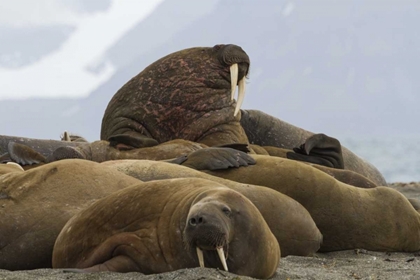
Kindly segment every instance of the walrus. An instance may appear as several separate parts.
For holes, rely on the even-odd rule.
[[[279,120],[254,111],[240,110],[245,94],[245,79],[249,71],[250,59],[240,46],[233,45],[217,45],[212,48],[191,48],[175,52],[164,57],[151,64],[121,87],[110,101],[103,116],[101,128],[101,140],[108,140],[116,135],[129,135],[138,140],[140,147],[153,146],[174,139],[183,139],[201,143],[211,146],[235,143],[248,143],[264,146],[273,146],[292,150],[302,144],[312,134],[302,129],[286,124]],[[345,163],[338,167],[357,172],[379,185],[386,185],[384,178],[376,168],[345,149]],[[331,148],[342,150],[339,143],[335,146],[328,146],[318,150],[315,156],[291,152],[287,153],[287,158],[306,161],[316,159],[313,163],[324,164],[330,162],[322,160],[325,154],[329,155]],[[238,102],[234,102],[234,94],[237,84],[239,93]],[[321,143],[332,143],[323,141]]]
[[[381,186],[367,189],[359,188],[345,184],[319,170],[301,162],[277,157],[252,155],[257,163],[252,166],[230,170],[204,171],[208,174],[243,183],[265,186],[276,190],[294,199],[303,205],[309,212],[323,235],[323,242],[319,251],[330,251],[360,248],[377,251],[420,251],[420,215],[404,195],[393,189]]]
[[[65,146],[66,143],[76,143],[76,141],[59,141],[6,136],[0,136],[0,148],[7,152],[0,157],[0,162],[17,163],[28,169],[47,163],[59,160],[72,158],[83,159],[99,162],[110,160],[127,159],[140,159],[161,160],[176,164],[184,164],[190,167],[198,170],[203,169],[209,170],[243,166],[250,164],[255,164],[254,159],[246,154],[249,150],[246,144],[232,144],[215,147],[208,147],[203,144],[196,143],[180,139],[173,140],[152,147],[140,148],[135,148],[136,143],[133,143],[130,136],[120,135],[111,139],[111,142],[105,141],[95,141],[91,143],[81,141],[76,145]],[[204,156],[206,161],[195,160]],[[51,147],[56,148],[53,151]],[[65,137],[69,138],[69,134]]]
[[[54,247],[52,264],[54,268],[82,268],[86,271],[109,271],[126,272],[137,271],[145,274],[160,273],[185,268],[203,266],[227,270],[236,274],[259,278],[270,278],[276,271],[280,258],[280,248],[278,242],[258,210],[246,197],[237,192],[212,181],[194,178],[151,181],[130,187],[107,196],[81,211],[69,220],[58,236]]]
[[[118,190],[140,182],[136,179],[91,161],[71,159],[50,163],[24,172],[19,166],[8,164],[0,164],[0,268],[10,270],[19,270],[51,267],[52,250],[55,240],[65,223],[76,213],[98,199]]]
[[[285,157],[302,161],[305,161],[305,157],[300,155],[305,153],[290,153],[290,150],[296,149],[300,145],[306,143],[308,139],[312,139],[314,133],[295,126],[258,110],[241,110],[241,116],[240,123],[245,132],[250,143],[261,146],[266,146],[266,150],[273,150],[273,147],[283,148],[287,150]],[[366,177],[377,185],[382,186],[387,186],[386,180],[377,168],[368,162],[356,155],[345,147],[341,146],[343,157],[343,168],[349,170],[356,172]],[[339,149],[340,143],[327,140],[332,149]],[[321,135],[315,140],[323,143],[326,138]],[[313,145],[313,141],[305,146]],[[319,139],[321,136],[324,139]],[[325,148],[322,152],[325,153]],[[274,154],[276,152],[274,148]]]
[[[144,160],[118,160],[100,163],[108,168],[113,168],[121,172],[139,179],[144,182],[174,178],[198,178],[211,180],[230,188],[240,193],[248,198],[258,209],[262,215],[280,244],[282,258],[291,255],[307,256],[313,254],[319,249],[322,242],[322,235],[316,225],[308,211],[299,203],[293,199],[272,189],[260,186],[240,183],[213,176],[184,166],[175,165],[164,162]],[[201,159],[206,159],[204,154]]]
[[[13,161],[28,169],[50,162],[63,159],[76,158],[101,162],[109,160],[130,159],[141,159],[162,160],[190,167],[199,170],[213,170],[244,166],[255,163],[254,159],[244,154],[234,151],[229,148],[248,153],[254,151],[258,154],[263,154],[282,157],[286,157],[292,151],[275,147],[260,146],[236,143],[214,147],[208,147],[202,144],[180,139],[169,141],[152,147],[138,148],[137,139],[127,135],[118,135],[111,138],[111,142],[106,141],[80,142],[68,141],[73,137],[81,137],[71,135],[64,133],[66,141],[49,140],[0,135],[0,150],[5,153],[0,158],[0,162]],[[311,164],[315,167],[334,177],[342,182],[359,187],[368,188],[376,186],[372,181],[357,173],[347,170],[342,170],[316,164]],[[327,153],[324,152],[322,156],[317,156],[315,162],[323,159]],[[217,155],[221,152],[225,155]]]
[[[202,143],[208,146],[220,145],[234,143],[247,143],[248,140],[239,122],[240,118],[240,108],[245,92],[245,79],[249,71],[250,61],[248,56],[242,48],[232,44],[209,47],[198,47],[186,49],[172,53],[154,62],[129,81],[113,96],[104,113],[101,128],[100,140],[109,140],[111,136],[123,134],[129,135],[142,141],[144,147],[156,145],[176,138]],[[234,92],[238,84],[238,103],[234,99]]]
[[[0,135],[0,162],[14,161],[24,166],[50,162],[57,160],[68,158],[81,158],[98,162],[109,160],[124,159],[130,158],[135,159],[165,160],[172,159],[208,146],[205,145],[181,139],[177,139],[163,143],[156,147],[139,148],[137,144],[137,139],[124,135],[117,135],[113,137],[108,141],[81,142],[73,141],[64,141],[45,139],[26,138],[24,137]]]

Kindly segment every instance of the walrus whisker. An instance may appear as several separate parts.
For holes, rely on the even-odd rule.
[[[235,109],[234,116],[236,116],[240,109],[242,105],[245,95],[245,79],[244,77],[239,81],[238,90],[238,98],[237,103]]]
[[[236,63],[230,66],[231,82],[231,101],[233,101],[236,89],[236,88],[238,81],[238,64]]]
[[[221,262],[226,272],[227,270],[228,272],[228,269],[224,253],[223,248],[224,247],[220,247],[216,248]]]
[[[198,247],[196,247],[197,254],[200,266],[201,267],[205,267],[204,264],[204,260],[203,251]]]

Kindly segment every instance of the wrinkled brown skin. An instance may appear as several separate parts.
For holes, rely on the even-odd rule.
[[[245,131],[249,141],[249,143],[264,146],[271,146],[291,150],[305,142],[307,138],[314,134],[301,128],[295,126],[257,110],[241,110],[242,116],[240,122]],[[386,186],[387,184],[383,176],[376,167],[356,155],[346,148],[342,146],[342,150],[344,162],[344,168],[360,174],[364,176],[379,186]]]
[[[269,278],[275,273],[280,259],[280,246],[258,210],[247,198],[237,192],[211,181],[195,178],[152,181],[130,187],[110,195],[78,213],[65,226],[58,237],[53,251],[53,268],[86,268],[86,271],[116,271],[121,272],[138,271],[145,274],[160,273],[185,268],[199,267],[195,247],[185,244],[185,229],[190,210],[199,203],[203,203],[208,200],[228,206],[232,211],[229,219],[217,219],[214,214],[203,209],[202,215],[213,215],[215,226],[226,227],[228,244],[223,247],[228,251],[227,265],[231,273],[259,278]],[[206,267],[223,268],[215,250],[204,250],[204,260]],[[203,240],[207,237],[201,236]]]
[[[182,166],[170,164],[162,162],[143,160],[120,160],[118,161],[109,161],[101,164],[109,168],[114,168],[119,171],[144,181],[148,181],[175,178],[200,178],[210,180],[224,185],[242,194],[252,201],[259,210],[280,244],[282,257],[290,255],[308,256],[318,251],[322,242],[322,236],[314,221],[306,209],[297,202],[289,197],[274,190],[260,186],[255,185],[243,184],[214,176]]]
[[[63,160],[22,172],[19,167],[6,164],[0,164],[0,224],[0,269],[15,270],[21,270],[51,267],[52,250],[57,236],[67,221],[76,213],[96,200],[122,188],[138,183],[140,181],[94,162],[83,160]]]
[[[238,81],[247,75],[250,63],[248,55],[237,45],[217,45],[213,47],[199,47],[182,50],[168,55],[151,64],[140,73],[129,81],[117,92],[109,103],[102,120],[101,139],[108,140],[111,136],[119,134],[127,134],[137,137],[141,135],[155,140],[160,143],[179,138],[201,143],[211,146],[234,143],[248,143],[247,138],[239,123],[240,113],[234,118],[234,110],[236,102],[230,100],[231,92],[230,66],[238,62]]]
[[[208,174],[243,183],[265,186],[278,191],[294,199],[303,205],[309,212],[323,235],[323,242],[320,251],[331,251],[361,248],[376,251],[405,251],[410,252],[420,250],[420,214],[416,211],[407,198],[397,191],[387,187],[379,187],[368,189],[357,188],[340,182],[321,171],[301,162],[276,157],[253,155],[257,162],[256,165],[231,170],[209,171]]]

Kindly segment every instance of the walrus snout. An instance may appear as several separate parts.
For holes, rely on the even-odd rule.
[[[224,251],[225,247],[227,250],[231,235],[230,214],[230,208],[222,203],[218,203],[204,199],[191,207],[190,212],[187,218],[187,223],[184,232],[184,237],[187,245],[191,249],[195,248],[199,262],[200,267],[204,267],[204,256],[203,251],[217,251],[217,258],[215,259],[215,255],[210,254],[206,254],[208,263],[215,267],[216,267],[219,260],[223,267],[228,272],[228,268]]]

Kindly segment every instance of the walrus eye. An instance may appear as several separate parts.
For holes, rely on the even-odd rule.
[[[229,217],[231,214],[231,210],[226,206],[225,205],[222,209],[222,212]]]

